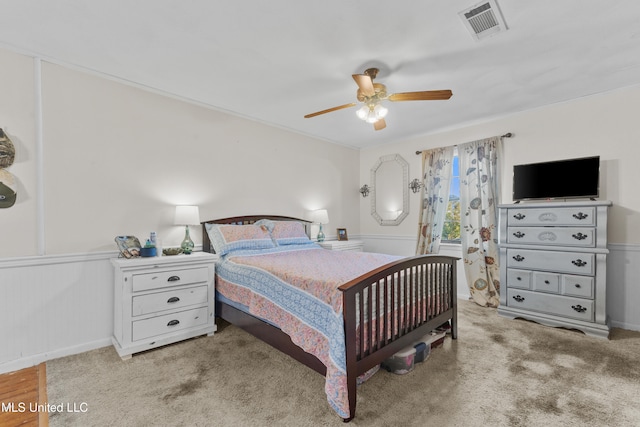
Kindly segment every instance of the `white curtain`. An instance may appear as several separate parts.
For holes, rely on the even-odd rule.
[[[421,196],[422,204],[419,222],[418,242],[416,249],[416,255],[438,253],[444,222],[449,200],[450,184],[454,146],[427,150],[423,150],[422,155],[422,189]]]
[[[460,171],[461,234],[462,250],[466,277],[472,299],[480,306],[495,307],[499,305],[500,280],[499,276],[498,225],[497,208],[500,192],[499,161],[502,142],[501,137],[494,137],[458,145],[458,152]]]

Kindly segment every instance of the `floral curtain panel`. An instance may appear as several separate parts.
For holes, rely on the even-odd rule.
[[[494,137],[471,142],[458,146],[458,153],[460,165],[461,241],[466,278],[472,299],[481,306],[498,307],[500,282],[499,274],[498,225],[497,206],[499,199],[499,161],[502,142],[501,137]]]
[[[450,184],[454,146],[427,150],[423,150],[422,155],[422,175],[423,183],[421,195],[422,205],[419,221],[419,230],[416,251],[417,255],[433,253],[438,253],[443,226],[449,200]]]

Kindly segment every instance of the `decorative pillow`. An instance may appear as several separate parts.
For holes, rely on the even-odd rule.
[[[206,228],[212,245],[216,253],[222,256],[234,250],[247,249],[261,249],[274,248],[275,246],[266,226],[253,224],[248,225],[210,224],[206,224]]]
[[[269,233],[271,233],[272,232],[275,225],[275,223],[273,220],[265,219],[260,219],[254,223],[255,225],[262,226],[266,227]]]
[[[271,234],[277,245],[286,245],[307,244],[312,243],[305,231],[303,224],[297,221],[274,221],[274,225]]]

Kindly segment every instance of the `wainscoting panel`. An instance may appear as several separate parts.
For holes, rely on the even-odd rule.
[[[92,255],[48,256],[0,260],[0,321],[3,326],[0,331],[0,372],[7,372],[38,364],[44,361],[109,345],[113,327],[113,272],[110,260],[116,253]]]
[[[113,273],[110,258],[115,257],[117,253],[97,253],[84,255],[49,256],[7,259],[0,259],[0,367],[0,374],[39,364],[45,361],[110,345],[113,328]],[[608,266],[607,306],[612,326],[632,330],[640,330],[640,311],[637,307],[640,303],[640,245],[611,244]],[[366,251],[411,256],[415,250],[415,239],[404,236],[372,236],[352,236],[364,241]],[[459,261],[459,276],[458,298],[468,298],[462,263]],[[442,245],[441,254],[461,257],[459,246],[454,245]]]
[[[611,320],[611,326],[626,329],[640,331],[640,245],[616,244],[608,245],[609,252],[607,270],[607,312]]]

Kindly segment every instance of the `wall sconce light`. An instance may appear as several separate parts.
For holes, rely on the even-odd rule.
[[[366,184],[364,184],[359,190],[359,191],[363,198],[368,196],[370,191],[370,187]]]
[[[412,191],[413,193],[417,193],[422,187],[422,183],[416,178],[410,182],[409,187]]]

